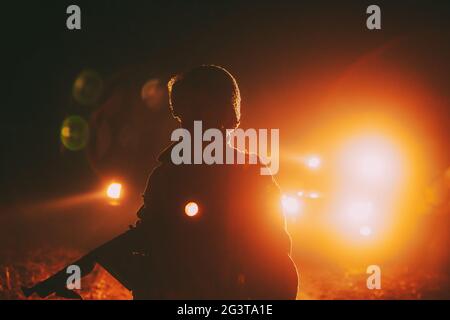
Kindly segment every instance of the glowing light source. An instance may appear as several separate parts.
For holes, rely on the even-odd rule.
[[[305,161],[305,164],[309,169],[314,170],[319,169],[321,165],[321,161],[322,162],[320,157],[315,155],[311,155],[311,156],[306,157],[304,163]]]
[[[359,231],[362,236],[366,236],[366,237],[371,235],[372,233],[372,229],[368,226],[362,226]]]
[[[364,200],[346,200],[341,205],[341,216],[342,224],[347,227],[352,229],[356,227],[358,228],[363,225],[365,226],[370,222],[374,222],[375,220],[379,220],[380,217],[373,216],[374,211],[374,207],[372,202]]]
[[[341,145],[337,160],[335,189],[339,190],[333,207],[337,209],[336,217],[343,236],[353,245],[359,245],[362,237],[372,237],[375,229],[377,237],[372,239],[370,246],[385,244],[397,237],[403,232],[399,224],[401,213],[399,202],[404,191],[399,187],[406,182],[405,172],[408,168],[405,151],[394,135],[388,135],[381,128],[376,131],[355,132],[355,136],[346,138],[345,142]],[[386,246],[386,251],[391,250]],[[367,241],[362,244],[367,245]]]
[[[350,203],[347,209],[347,217],[352,221],[367,221],[373,213],[373,205],[371,202],[367,201],[355,201]]]
[[[185,214],[190,217],[193,217],[197,215],[199,211],[199,207],[198,207],[197,203],[193,202],[188,202],[185,207]]]
[[[399,151],[388,138],[377,136],[364,136],[349,142],[343,152],[341,160],[342,166],[342,174],[346,175],[347,177],[363,183],[374,185],[392,186],[399,182],[402,170]]]
[[[389,155],[385,155],[374,151],[372,152],[367,152],[367,151],[359,155],[357,168],[356,168],[362,177],[369,179],[375,179],[381,175],[386,174],[387,164],[388,159]]]
[[[110,199],[114,199],[115,200],[120,199],[122,190],[122,185],[119,183],[113,182],[115,183],[112,183],[107,187],[106,194]]]
[[[315,191],[311,192],[308,195],[309,198],[312,199],[316,199],[320,198],[320,193]]]
[[[294,216],[298,214],[300,210],[300,204],[299,200],[295,197],[286,195],[283,195],[281,201],[283,209],[286,214],[292,215]]]

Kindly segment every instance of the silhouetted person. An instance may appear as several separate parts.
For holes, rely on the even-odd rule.
[[[171,157],[172,143],[159,157],[160,164],[151,173],[144,195],[144,205],[138,213],[139,219],[137,228],[143,235],[143,246],[149,257],[145,272],[148,276],[133,289],[134,298],[139,299],[296,299],[298,278],[295,266],[290,257],[290,238],[285,228],[285,221],[279,205],[280,201],[279,189],[271,176],[260,175],[260,165],[198,164],[173,164]],[[174,77],[169,83],[170,105],[173,116],[177,118],[181,126],[192,131],[194,120],[202,120],[203,129],[216,128],[222,130],[236,128],[240,120],[240,94],[236,81],[228,71],[218,66],[200,66],[184,74]],[[186,216],[185,205],[194,201],[198,206],[198,214],[192,217]]]
[[[218,164],[210,165],[187,164],[175,165],[171,156],[173,143],[159,157],[160,165],[153,170],[144,193],[144,204],[138,212],[139,221],[127,231],[96,248],[48,278],[30,287],[21,287],[26,297],[36,294],[43,298],[53,294],[67,298],[81,298],[77,292],[67,287],[69,278],[68,267],[78,266],[83,277],[90,273],[96,264],[100,264],[127,288],[132,291],[135,299],[295,299],[298,282],[296,268],[290,257],[290,238],[285,228],[285,221],[279,205],[281,196],[272,176],[261,175],[261,165],[251,164]],[[203,129],[217,128],[219,133],[238,127],[240,118],[240,95],[236,81],[225,69],[215,66],[200,66],[169,81],[170,105],[173,114],[188,132],[194,131],[193,121],[202,121]],[[247,158],[245,163],[249,163],[250,155],[240,153],[223,141],[224,156],[229,151]]]

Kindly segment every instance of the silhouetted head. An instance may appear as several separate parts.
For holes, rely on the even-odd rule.
[[[176,76],[171,79],[168,84],[170,104],[170,108],[174,117],[178,119],[184,127],[188,127],[192,125],[194,120],[201,120],[204,126],[209,128],[230,129],[236,128],[239,124],[240,118],[240,92],[236,81],[232,75],[222,67],[211,65],[202,65],[182,74]]]

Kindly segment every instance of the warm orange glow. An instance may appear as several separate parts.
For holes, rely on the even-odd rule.
[[[366,237],[371,235],[372,233],[372,229],[368,226],[362,226],[360,229],[360,233],[362,236],[366,236]]]
[[[309,198],[312,199],[319,199],[320,197],[320,193],[315,191],[311,192],[308,195]]]
[[[115,183],[111,183],[107,188],[106,193],[109,198],[116,200],[120,198],[121,196],[122,189],[122,185],[119,183],[113,182]]]
[[[395,137],[386,136],[381,129],[378,134],[367,135],[361,134],[355,137],[350,138],[343,146],[339,156],[340,171],[350,179],[366,184],[392,186],[397,186],[400,181],[404,164],[402,159],[403,153],[403,147],[394,144]]]
[[[445,208],[433,209],[443,196],[436,186],[426,193],[427,188],[442,170],[448,157],[446,148],[437,149],[442,121],[430,111],[439,101],[427,88],[405,77],[401,72],[388,68],[369,69],[365,66],[344,76],[326,94],[313,98],[314,108],[302,108],[301,117],[290,120],[285,130],[295,138],[288,142],[280,152],[284,165],[277,178],[283,189],[294,190],[298,200],[302,202],[302,222],[289,227],[294,240],[312,251],[319,252],[347,263],[361,261],[363,256],[377,256],[380,260],[391,258],[400,253],[412,252],[418,245],[420,236],[430,236],[423,221],[431,224],[432,219],[423,214],[429,212],[444,212]],[[292,96],[288,102],[293,109],[302,102],[303,96]],[[396,83],[396,90],[386,90],[386,83]],[[308,118],[299,127],[299,121]]]
[[[306,157],[305,161],[304,161],[306,166],[310,169],[312,170],[316,170],[320,168],[322,162],[320,157],[316,155],[313,155]]]
[[[193,202],[190,202],[186,204],[185,209],[185,214],[190,217],[193,217],[197,215],[199,211],[199,207],[198,207],[197,203]]]
[[[283,195],[281,201],[284,213],[290,216],[294,217],[298,215],[300,211],[300,202],[298,198],[293,196],[285,195]]]

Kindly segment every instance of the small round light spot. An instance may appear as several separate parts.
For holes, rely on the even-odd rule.
[[[111,183],[108,187],[106,191],[107,196],[112,199],[116,200],[120,198],[121,197],[122,185],[119,183]]]
[[[185,207],[185,214],[190,217],[193,217],[197,215],[199,211],[199,207],[198,207],[197,203],[193,202],[188,202]]]
[[[308,168],[312,170],[315,170],[320,168],[322,162],[320,157],[315,155],[311,155],[313,156],[310,156],[305,159],[305,163]]]

